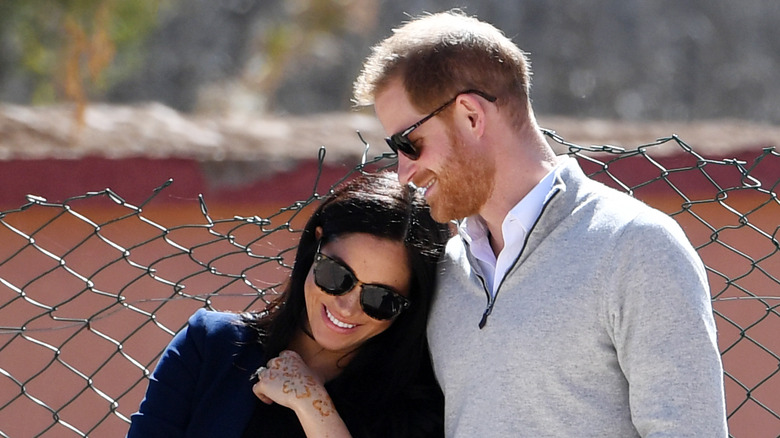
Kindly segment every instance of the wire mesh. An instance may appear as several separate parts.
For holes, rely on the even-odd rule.
[[[321,199],[319,174],[312,180],[312,195],[264,216],[213,218],[202,196],[185,216],[157,197],[173,182],[167,180],[144,202],[135,206],[108,188],[55,202],[31,195],[21,208],[0,212],[0,437],[55,436],[122,436],[144,393],[149,375],[166,344],[197,308],[239,311],[262,308],[283,284],[291,268],[295,244],[314,203]],[[544,131],[550,140],[567,149],[591,177],[635,196],[671,215],[681,224],[707,266],[724,368],[730,437],[778,436],[780,432],[780,269],[780,204],[776,193],[780,178],[780,154],[774,149],[763,149],[752,162],[702,157],[676,135],[628,150],[608,145],[585,147],[569,143],[552,131]],[[369,160],[367,144],[362,159],[342,180],[358,172],[369,172],[394,166],[396,156],[384,153]],[[675,147],[674,159],[661,158],[652,152],[662,145]],[[321,173],[326,153],[323,147],[318,157]]]

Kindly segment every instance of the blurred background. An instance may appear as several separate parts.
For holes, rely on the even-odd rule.
[[[531,56],[534,71],[533,98],[539,114],[630,120],[659,120],[682,121],[730,118],[777,124],[780,120],[780,27],[780,3],[766,0],[702,0],[645,2],[637,0],[491,0],[469,1],[415,0],[226,0],[217,2],[201,0],[67,0],[53,1],[3,0],[0,4],[0,101],[25,105],[91,101],[125,104],[154,101],[185,113],[214,113],[241,111],[295,115],[350,110],[351,85],[370,46],[391,33],[391,29],[409,16],[458,6],[498,26]]]

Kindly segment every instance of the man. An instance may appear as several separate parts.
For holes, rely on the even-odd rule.
[[[624,194],[586,178],[574,158],[556,157],[537,126],[529,98],[529,69],[525,54],[493,26],[456,11],[423,16],[405,24],[374,48],[355,84],[355,103],[374,106],[378,118],[389,135],[388,144],[398,155],[399,179],[423,189],[437,221],[459,220],[459,235],[449,242],[428,330],[435,371],[446,398],[446,432],[449,437],[559,436],[564,437],[723,437],[727,436],[722,371],[704,266],[678,225],[669,217]]]

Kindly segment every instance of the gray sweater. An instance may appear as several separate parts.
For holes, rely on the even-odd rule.
[[[587,178],[573,159],[568,160],[553,186],[554,193],[528,236],[525,247],[499,287],[494,303],[490,303],[476,264],[460,237],[449,241],[428,331],[436,374],[446,397],[446,437],[727,437],[722,367],[704,266],[675,220],[635,199]]]

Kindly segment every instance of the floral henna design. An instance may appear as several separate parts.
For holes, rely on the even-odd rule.
[[[305,376],[297,372],[288,372],[283,375],[288,379],[283,383],[282,390],[285,394],[294,393],[295,397],[300,399],[303,398],[307,398],[311,396],[312,388],[316,387],[316,382],[312,376]]]
[[[269,380],[275,380],[279,376],[290,378],[300,378],[299,366],[296,364],[290,365],[286,363],[281,361],[278,357],[268,362],[269,369],[276,372],[269,372]]]
[[[268,362],[268,380],[274,380],[279,379],[281,384],[281,391],[285,394],[292,394],[298,399],[311,398],[314,392],[318,392],[319,385],[314,377],[310,373],[307,367],[299,362],[301,359],[284,352],[278,357],[273,359]],[[321,408],[316,406],[323,416],[329,415],[328,406],[332,409],[331,404]]]
[[[329,400],[325,400],[317,399],[312,402],[313,407],[317,409],[324,418],[328,416],[334,411],[332,404]]]
[[[285,394],[294,393],[296,398],[307,398],[311,396],[311,390],[309,385],[300,381],[296,381],[286,380],[283,385],[282,390]]]

